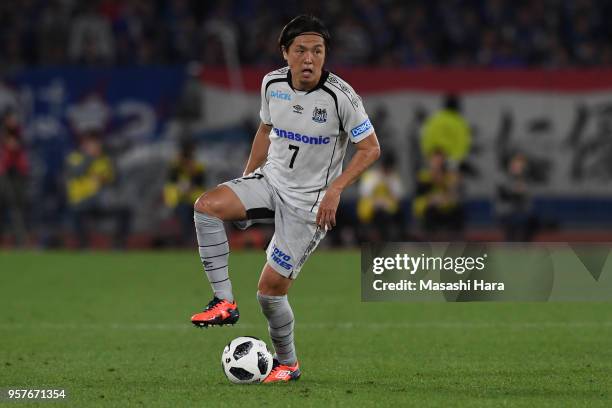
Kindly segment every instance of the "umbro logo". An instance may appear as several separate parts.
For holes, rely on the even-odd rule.
[[[302,111],[305,109],[300,105],[298,104],[293,106],[293,112],[298,114],[302,114]]]
[[[290,376],[291,372],[288,370],[282,370],[275,376],[280,379],[284,379]]]

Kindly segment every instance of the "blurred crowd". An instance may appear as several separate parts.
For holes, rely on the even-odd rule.
[[[356,207],[358,242],[405,241],[461,241],[467,239],[466,230],[468,218],[466,207],[465,183],[468,178],[477,176],[472,164],[470,154],[474,146],[471,126],[463,115],[460,95],[449,94],[444,97],[441,107],[424,118],[415,136],[416,158],[411,183],[413,191],[405,191],[397,165],[394,150],[383,150],[382,159],[363,174],[359,182],[359,197]],[[529,176],[533,163],[526,153],[515,148],[507,150],[500,158],[501,178],[495,181],[495,190],[492,195],[493,201],[493,218],[501,233],[499,240],[531,242],[544,225],[533,206],[532,197],[535,178]]]
[[[137,246],[160,247],[189,247],[195,245],[193,221],[193,204],[199,195],[212,186],[206,165],[196,154],[198,147],[194,138],[178,140],[174,156],[164,160],[154,159],[154,166],[159,170],[159,183],[146,182],[132,173],[122,178],[117,165],[117,158],[100,129],[90,128],[76,133],[74,146],[64,154],[61,173],[50,189],[39,196],[31,194],[32,179],[29,150],[22,134],[22,127],[15,112],[8,110],[0,119],[0,245],[83,248],[104,246],[120,249],[134,245],[134,218],[145,213],[146,199],[131,191],[127,198],[121,191],[134,188],[125,183],[129,180],[138,183],[158,197],[153,202],[155,216],[147,215],[147,224],[138,231],[146,239]],[[363,242],[424,241],[465,241],[467,219],[465,187],[466,178],[471,177],[470,155],[473,145],[471,126],[463,116],[460,95],[449,94],[444,97],[440,108],[423,118],[415,138],[415,162],[410,181],[400,175],[395,149],[384,149],[382,159],[363,174],[356,186],[357,194],[355,198],[344,199],[338,213],[338,227],[331,231],[329,245],[350,246]],[[503,178],[497,181],[494,199],[494,219],[502,234],[497,238],[509,241],[531,241],[542,225],[532,207],[532,179],[529,175],[531,165],[529,157],[521,151],[513,150],[505,153],[502,158]],[[263,227],[243,233],[235,230],[229,235],[235,246],[263,246],[271,237],[273,230]],[[373,119],[382,126],[378,131],[384,133],[384,111],[378,110]]]
[[[315,0],[307,2],[250,0],[199,1],[195,0],[24,0],[0,2],[0,75],[36,67],[106,67],[169,64],[184,66],[231,64],[268,67],[281,63],[276,38],[283,25],[296,14],[311,13],[322,17],[331,29],[333,38],[328,66],[424,67],[540,67],[547,68],[612,66],[612,26],[606,23],[612,15],[612,2],[589,0],[432,0],[428,1],[372,0]],[[150,155],[152,165],[123,178],[117,164],[122,150],[105,126],[92,120],[108,114],[102,100],[86,99],[82,110],[70,108],[66,114],[72,124],[69,146],[54,150],[47,156],[33,150],[20,114],[10,109],[0,112],[0,244],[88,247],[100,232],[107,237],[107,245],[122,249],[137,232],[148,231],[147,246],[186,246],[193,244],[192,205],[195,198],[220,178],[219,163],[202,162],[191,128],[201,115],[201,88],[196,75],[192,75],[173,113],[184,135],[172,140],[172,155]],[[393,147],[388,149],[377,165],[364,174],[357,186],[357,192],[339,211],[339,228],[331,232],[331,243],[341,245],[384,240],[460,240],[466,236],[466,179],[471,176],[469,155],[473,147],[471,130],[462,113],[460,96],[447,95],[438,111],[415,113],[414,129],[409,131],[411,180],[402,179]],[[505,177],[495,182],[493,217],[506,241],[529,241],[545,225],[534,213],[531,195],[535,162],[522,151],[504,151],[498,158]],[[385,109],[374,112],[372,119],[382,139],[393,132],[385,127]],[[246,245],[263,245],[267,232],[252,231],[243,239]],[[60,170],[51,173],[44,165],[56,161]],[[255,131],[245,124],[240,132],[250,135]],[[224,155],[210,151],[208,158]]]
[[[36,191],[32,162],[36,160],[36,154],[28,145],[24,137],[21,124],[15,112],[7,109],[0,117],[0,248],[5,244],[17,247],[25,246],[86,248],[103,246],[121,249],[128,247],[134,232],[132,226],[135,215],[145,206],[133,203],[147,200],[134,191],[126,198],[121,192],[126,186],[126,179],[121,177],[117,162],[117,156],[110,147],[104,133],[95,127],[76,133],[74,146],[63,154],[59,159],[62,163],[59,176],[50,181],[44,191]],[[197,146],[183,141],[174,158],[154,165],[162,170],[159,189],[151,185],[143,185],[159,197],[156,209],[160,214],[146,227],[146,246],[185,246],[193,243],[193,201],[204,192],[206,177],[205,166],[193,157]]]
[[[390,0],[314,0],[306,2],[271,0],[231,0],[209,1],[187,0],[18,0],[0,2],[0,56],[4,69],[16,69],[26,66],[45,66],[71,64],[107,65],[175,64],[196,61],[209,65],[238,61],[243,64],[272,66],[280,62],[275,37],[291,17],[301,13],[313,13],[323,18],[331,29],[333,37],[330,65],[405,66],[560,67],[573,66],[612,66],[612,27],[608,22],[612,16],[612,2],[592,0],[424,0],[412,1]]]

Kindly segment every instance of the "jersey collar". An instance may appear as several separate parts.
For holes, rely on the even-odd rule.
[[[321,88],[325,83],[329,76],[330,72],[326,70],[323,70],[319,81],[316,86],[307,92],[306,94],[308,94],[317,90]],[[290,68],[287,72],[287,80],[290,87],[294,92],[297,91],[293,88],[292,83],[292,78]]]

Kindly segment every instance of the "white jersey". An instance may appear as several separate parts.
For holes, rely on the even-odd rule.
[[[316,212],[329,184],[341,174],[343,161],[349,139],[355,144],[373,133],[374,129],[363,106],[361,99],[347,83],[332,73],[324,70],[317,86],[308,92],[295,90],[291,84],[290,68],[286,67],[267,74],[262,80],[260,118],[263,123],[273,127],[269,137],[271,142],[266,162],[259,170],[279,192],[282,198],[295,207],[311,212]]]

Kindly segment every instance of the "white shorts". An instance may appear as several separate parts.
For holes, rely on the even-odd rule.
[[[292,279],[296,278],[305,262],[318,245],[325,235],[325,231],[316,226],[316,213],[309,212],[286,204],[275,189],[261,173],[253,173],[247,176],[235,179],[222,184],[232,189],[245,207],[247,215],[247,220],[234,223],[241,229],[245,229],[255,223],[275,223],[275,232],[267,249],[267,260],[269,265],[282,276]]]

